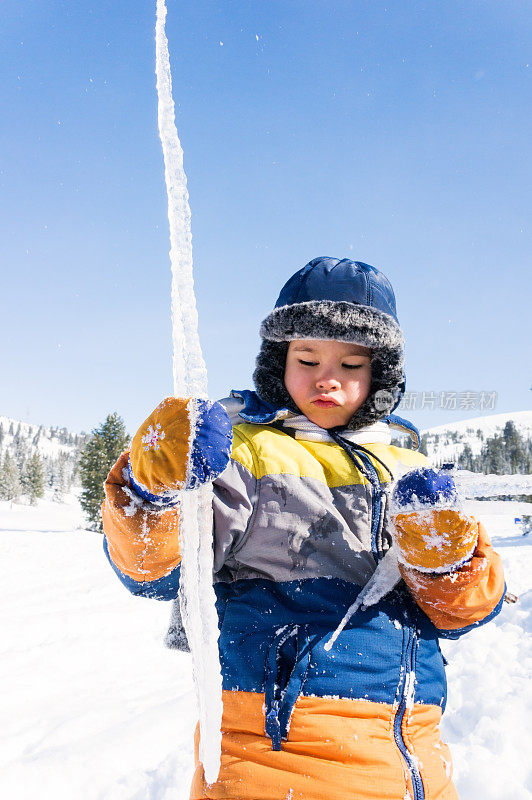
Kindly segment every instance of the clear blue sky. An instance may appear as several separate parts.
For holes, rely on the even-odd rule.
[[[167,31],[171,52],[178,128],[184,149],[191,201],[197,295],[202,339],[214,398],[250,385],[260,321],[271,308],[286,277],[316,255],[354,258],[379,266],[392,280],[407,341],[407,381],[410,391],[497,391],[495,413],[530,408],[531,276],[532,11],[528,0],[448,0],[444,3],[410,0],[168,1]],[[2,124],[0,128],[0,260],[2,271],[0,414],[88,431],[114,409],[123,415],[131,432],[162,397],[171,392],[170,274],[165,185],[157,128],[154,65],[155,1],[3,0],[0,42]],[[423,428],[483,412],[436,409],[402,412]]]

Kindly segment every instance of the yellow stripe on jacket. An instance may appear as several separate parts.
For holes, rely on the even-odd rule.
[[[289,435],[270,426],[245,423],[234,426],[232,458],[241,464],[258,480],[265,477],[282,474],[318,480],[330,488],[358,484],[367,484],[368,480],[356,467],[343,448],[332,442],[317,442],[295,439]],[[427,464],[427,460],[425,456],[415,451],[378,442],[365,445],[368,450],[380,459],[394,472],[398,462],[411,467]],[[376,459],[371,459],[382,482],[388,482],[390,477]]]

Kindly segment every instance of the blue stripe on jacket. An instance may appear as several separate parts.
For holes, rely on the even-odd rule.
[[[323,647],[360,590],[358,586],[338,579],[317,578],[298,581],[278,583],[257,579],[240,580],[232,584],[215,584],[220,624],[220,653],[224,689],[262,693],[268,685],[267,673],[276,661],[281,683],[283,674],[289,687],[296,678],[302,694],[362,699],[392,704],[395,700],[400,677],[405,631],[418,630],[418,641],[416,701],[441,706],[445,703],[446,685],[443,662],[434,626],[403,589],[395,590],[376,605],[354,615],[329,653]]]
[[[215,583],[220,629],[219,645],[224,689],[262,693],[268,686],[267,675],[274,669],[287,679],[285,689],[309,695],[362,699],[378,702],[394,703],[399,682],[405,631],[414,627],[418,632],[418,649],[416,661],[416,702],[445,706],[446,680],[438,637],[454,639],[494,618],[501,610],[504,594],[494,610],[484,620],[458,630],[446,631],[437,629],[404,589],[395,589],[375,606],[357,612],[340,635],[330,652],[324,651],[324,645],[359,592],[359,586],[340,579],[326,577],[276,583],[259,579],[247,579],[229,583]],[[138,582],[123,574],[113,562],[104,536],[104,551],[113,569],[121,581],[134,595],[166,600],[177,598],[180,574],[180,565],[168,575],[155,581]]]
[[[265,691],[267,666],[274,657],[281,673],[300,674],[299,690],[308,695],[363,699],[393,704],[399,682],[405,629],[414,625],[420,630],[417,674],[418,684],[415,701],[440,705],[445,703],[446,686],[443,663],[434,626],[404,590],[395,590],[375,606],[356,613],[338,638],[330,652],[325,651],[324,646],[358,593],[360,587],[339,579],[316,578],[280,583],[258,579],[215,584],[220,630],[219,648],[224,689],[257,692]],[[135,595],[164,600],[174,599],[178,594],[180,571],[179,565],[169,575],[154,581],[138,582],[121,572],[110,557],[107,541],[104,536],[104,551],[119,580]],[[306,663],[303,679],[300,667],[302,662]],[[279,645],[284,633],[291,634]]]

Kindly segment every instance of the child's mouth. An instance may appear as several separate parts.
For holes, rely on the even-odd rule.
[[[314,405],[315,405],[320,408],[328,408],[335,407],[339,404],[332,400],[315,399],[317,400],[312,401]]]

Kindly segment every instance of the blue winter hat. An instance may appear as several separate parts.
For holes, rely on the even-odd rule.
[[[298,411],[284,385],[284,371],[289,341],[297,339],[322,339],[352,342],[371,349],[372,382],[368,398],[349,422],[348,427],[358,428],[382,418],[398,406],[405,387],[404,368],[404,342],[397,316],[395,298],[392,286],[384,274],[371,265],[346,259],[319,257],[311,261],[291,277],[282,289],[274,309],[262,323],[260,332],[263,342],[257,359],[254,380],[259,396],[271,403]]]
[[[341,260],[327,257],[318,257],[294,274],[283,287],[274,308],[308,302],[325,301],[340,302],[344,301],[372,308],[390,316],[399,324],[397,316],[395,297],[391,284],[384,274],[371,265],[346,259]]]

